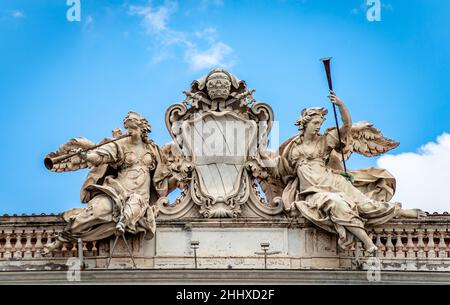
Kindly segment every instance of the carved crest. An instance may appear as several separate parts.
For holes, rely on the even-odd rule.
[[[192,83],[190,91],[185,92],[186,98],[182,104],[174,104],[166,110],[166,125],[174,141],[169,149],[172,155],[170,168],[185,169],[177,173],[180,180],[182,194],[175,204],[162,206],[160,212],[161,217],[179,218],[185,216],[201,216],[211,218],[238,217],[268,217],[282,213],[282,206],[269,204],[259,196],[256,179],[264,167],[262,158],[267,148],[267,138],[273,122],[273,113],[271,107],[264,103],[257,103],[252,96],[254,90],[247,90],[245,83],[224,70],[217,69],[212,71],[206,76]]]

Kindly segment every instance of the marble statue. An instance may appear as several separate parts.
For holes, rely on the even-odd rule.
[[[344,172],[340,150],[342,146],[344,158],[348,159],[352,152],[360,153],[366,156],[376,156],[397,147],[399,143],[386,138],[368,122],[360,122],[352,125],[351,117],[343,102],[330,90],[330,99],[339,109],[344,124],[340,127],[340,133],[343,145],[340,145],[336,128],[328,128],[323,135],[319,132],[327,114],[327,109],[320,107],[304,109],[296,123],[299,127],[300,133],[288,140],[280,146],[279,165],[274,176],[270,178],[272,187],[282,187],[282,194],[281,199],[287,212],[293,214],[298,213],[318,226],[330,232],[337,233],[339,237],[338,243],[344,249],[348,248],[353,241],[354,235],[363,242],[368,253],[374,253],[377,249],[365,230],[365,226],[381,224],[386,222],[395,217],[419,218],[426,215],[420,210],[416,209],[412,210],[402,209],[400,203],[390,202],[395,190],[395,178],[385,170],[373,168],[357,171]]]
[[[90,171],[81,191],[81,201],[88,204],[83,208],[75,208],[63,213],[63,218],[67,223],[67,227],[59,233],[55,241],[43,249],[44,255],[62,246],[63,242],[67,242],[80,238],[84,241],[98,240],[116,234],[145,232],[146,238],[152,238],[155,232],[156,225],[155,218],[157,214],[157,201],[163,199],[167,195],[169,182],[169,170],[165,167],[160,149],[152,140],[148,139],[148,134],[151,130],[151,126],[146,119],[136,112],[129,112],[124,120],[124,126],[127,132],[123,135],[121,129],[114,129],[113,134],[113,139],[105,139],[97,145],[85,138],[75,138],[62,145],[56,153],[50,153],[45,160],[64,160],[52,163],[49,167],[54,172],[67,172],[89,167]],[[69,154],[70,158],[65,158]]]
[[[147,137],[151,129],[146,119],[135,112],[129,112],[124,121],[125,134],[119,129],[113,130],[113,137],[96,144],[84,138],[75,138],[62,145],[58,151],[47,156],[46,167],[56,172],[72,171],[88,167],[90,171],[81,191],[81,200],[88,207],[72,209],[62,214],[68,225],[57,237],[55,242],[45,247],[44,254],[62,246],[62,243],[79,238],[85,241],[98,240],[116,234],[145,232],[147,237],[152,238],[155,230],[157,214],[161,220],[212,218],[250,218],[283,219],[287,217],[303,217],[320,227],[339,236],[339,245],[346,250],[356,237],[363,242],[368,253],[378,250],[365,230],[366,226],[382,224],[394,218],[420,218],[426,214],[418,209],[402,209],[400,203],[391,202],[396,186],[395,178],[386,170],[373,168],[348,172],[341,164],[354,152],[370,157],[377,156],[397,147],[399,143],[384,137],[380,131],[367,122],[352,123],[350,114],[342,101],[330,89],[330,99],[339,109],[344,124],[339,128],[329,128],[321,135],[320,130],[327,113],[326,108],[305,108],[297,121],[300,133],[289,139],[276,152],[268,149],[268,136],[273,125],[274,115],[270,105],[254,100],[254,90],[247,89],[246,83],[223,69],[214,69],[200,79],[193,81],[183,102],[171,105],[166,111],[165,122],[173,141],[160,148]],[[176,188],[180,189],[180,196],[171,204],[166,195]]]

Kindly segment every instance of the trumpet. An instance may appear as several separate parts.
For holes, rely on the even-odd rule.
[[[80,154],[97,148],[102,146],[122,139],[131,136],[131,134],[125,134],[116,138],[108,140],[99,144],[93,146],[89,148],[85,149],[72,153],[64,155],[53,157],[45,157],[44,159],[44,163],[45,167],[49,170],[53,169],[54,165],[60,163],[65,160]]]
[[[340,132],[337,114],[336,110],[336,106],[333,102],[332,104],[336,127],[338,136],[339,144],[339,149],[341,153],[342,161],[345,175],[343,176],[347,177],[348,174],[346,166],[344,154],[343,149],[343,145]],[[327,79],[329,90],[331,93],[333,91],[333,87],[332,83],[330,65],[331,57],[326,57],[328,58],[322,58],[321,61],[323,62],[327,78]]]

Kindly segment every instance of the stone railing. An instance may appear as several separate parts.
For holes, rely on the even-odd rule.
[[[384,268],[407,269],[441,270],[450,271],[450,216],[447,214],[433,214],[424,219],[417,220],[407,219],[395,220],[379,226],[369,228],[368,231],[378,249],[375,257],[381,260]],[[351,249],[342,256],[349,257],[366,259],[372,256],[367,253],[361,243],[356,244],[354,241]]]
[[[249,264],[240,266],[244,268],[258,268],[260,257],[254,254],[259,244],[241,240],[243,231],[256,233],[259,239],[273,238],[271,246],[280,253],[270,257],[271,266],[280,269],[316,268],[351,269],[356,265],[363,268],[370,258],[360,243],[354,243],[351,250],[343,251],[338,248],[335,236],[319,229],[303,219],[294,221],[284,219],[252,221],[244,219],[215,220],[201,219],[194,219],[190,221],[172,221],[158,220],[156,237],[150,242],[146,242],[139,236],[133,237],[130,242],[138,268],[188,268],[176,263],[187,261],[186,266],[191,266],[192,255],[189,251],[189,238],[208,238],[203,241],[199,254],[204,266],[222,268],[222,263],[226,264],[230,262],[248,260]],[[435,214],[419,220],[399,219],[379,226],[367,228],[378,248],[376,256],[384,270],[433,270],[450,271],[450,215],[439,215]],[[56,233],[61,231],[65,225],[64,221],[57,215],[0,216],[0,270],[19,270],[30,269],[59,270],[66,268],[68,258],[78,256],[78,243],[66,244],[48,256],[42,257],[40,251],[44,246],[54,241]],[[113,239],[82,243],[85,268],[104,268],[112,245]],[[114,252],[115,261],[122,263],[122,268],[130,268],[130,263],[126,249],[123,245]],[[210,246],[215,249],[215,245],[208,245],[211,234],[221,234],[223,241],[218,242],[217,247],[224,247],[220,252],[208,251]],[[212,264],[216,259],[221,264]],[[219,253],[227,257],[220,258]]]
[[[0,233],[0,259],[17,258],[41,258],[41,251],[45,245],[48,245],[55,240],[55,230],[47,230],[18,229],[14,230],[2,230]],[[60,250],[55,250],[47,257],[74,257],[78,256],[78,246],[76,242],[71,243],[64,243]],[[83,242],[83,257],[94,256],[98,255],[97,240],[92,242]]]
[[[442,215],[434,215],[425,220],[403,220],[390,222],[381,226],[369,228],[368,232],[378,249],[377,253],[377,257],[384,258],[450,258],[450,236],[449,227],[450,225],[448,216],[443,218]],[[353,255],[355,251],[355,242],[353,244],[349,254]],[[366,257],[365,249],[361,246],[361,255]]]
[[[52,253],[44,257],[41,254],[41,249],[55,240],[56,233],[62,230],[65,224],[59,216],[55,215],[35,215],[9,216],[5,215],[0,218],[0,261],[9,262],[8,264],[0,264],[0,270],[13,270],[29,264],[46,266],[58,264],[62,265],[70,257],[78,257],[78,246],[77,242],[69,243],[65,243],[61,249],[52,251]],[[82,247],[83,257],[87,259],[99,256],[102,250],[100,242],[95,241],[91,242],[83,242]]]

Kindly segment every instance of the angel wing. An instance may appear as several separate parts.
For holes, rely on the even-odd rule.
[[[69,154],[74,153],[81,149],[87,149],[97,144],[83,137],[78,137],[72,139],[65,143],[61,145],[57,151],[47,154],[46,158],[53,158]],[[54,172],[62,172],[73,171],[84,168],[88,167],[88,163],[76,155],[55,164],[50,170]]]
[[[268,176],[270,177],[268,177],[264,179],[258,179],[258,184],[260,185],[261,189],[266,197],[267,201],[272,204],[274,203],[277,197],[281,197],[284,189],[286,185],[282,179],[278,177]]]
[[[399,146],[400,143],[391,139],[384,137],[380,130],[373,127],[373,124],[365,121],[355,123],[352,127],[351,134],[352,142],[350,146],[352,151],[363,155],[367,157],[371,157],[378,156],[391,150]],[[350,156],[349,154],[347,158]]]
[[[374,127],[372,123],[364,121],[353,124],[348,138],[344,140],[345,146],[343,151],[345,160],[348,160],[352,153],[355,152],[363,155],[367,157],[371,157],[378,156],[391,150],[397,147],[400,143],[391,139],[384,137],[380,130]],[[337,132],[335,127],[327,129],[327,133],[331,135],[337,139]],[[340,163],[342,158],[340,152],[333,151],[329,161],[334,158],[339,158]]]

